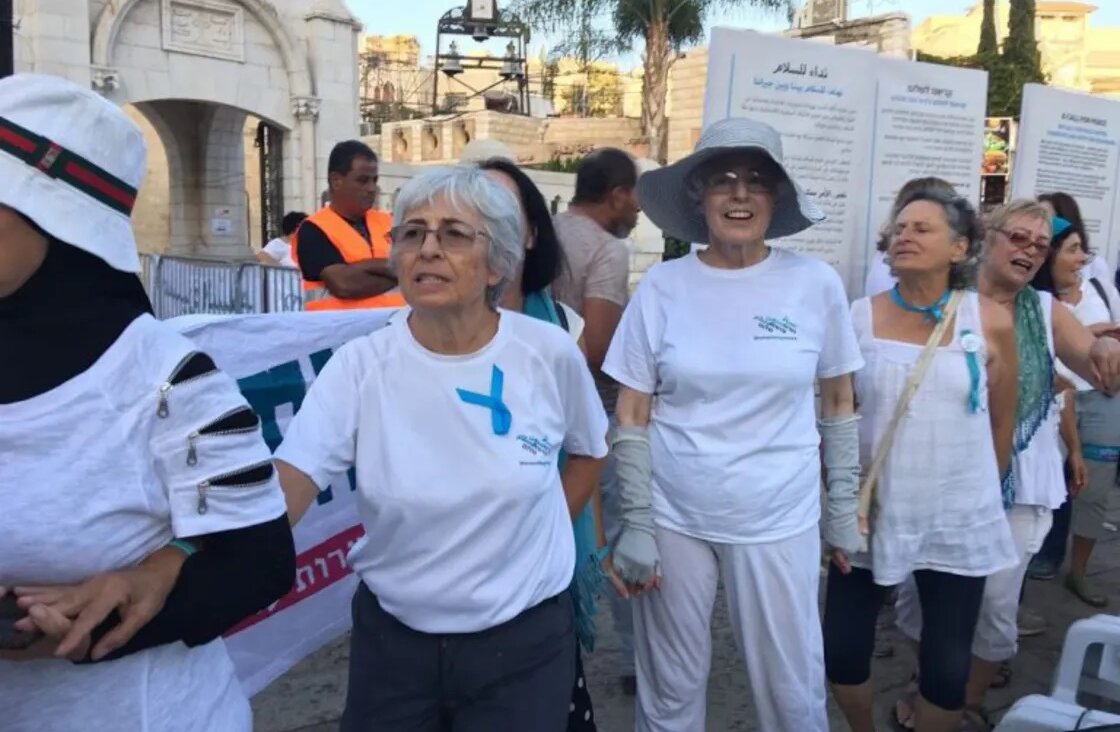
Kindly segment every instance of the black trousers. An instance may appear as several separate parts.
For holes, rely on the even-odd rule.
[[[564,732],[567,726],[576,659],[573,606],[567,591],[545,601],[501,625],[478,633],[440,635],[423,633],[407,627],[384,610],[362,582],[352,604],[353,624],[347,700],[340,732],[496,732],[501,731]]]
[[[942,709],[957,710],[964,707],[971,662],[971,647],[983,596],[985,577],[967,577],[928,570],[914,571],[923,619],[919,653],[919,691],[925,699]],[[834,564],[830,564],[823,628],[826,675],[831,684],[858,685],[869,680],[877,617],[889,587],[876,585],[869,570],[853,568],[850,574],[844,576]]]

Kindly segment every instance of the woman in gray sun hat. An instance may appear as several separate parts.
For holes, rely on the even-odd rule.
[[[612,437],[622,489],[623,529],[612,556],[616,568],[633,591],[643,590],[635,600],[635,637],[638,686],[637,731],[704,730],[705,696],[711,651],[710,623],[717,585],[722,579],[737,643],[748,668],[760,729],[824,732],[828,729],[818,591],[820,560],[820,487],[822,456],[830,495],[823,536],[832,547],[855,550],[861,542],[857,520],[858,439],[851,376],[863,363],[840,276],[824,262],[766,243],[810,227],[824,216],[784,168],[780,135],[770,126],[744,118],[713,123],[702,135],[694,153],[673,165],[644,174],[637,185],[643,210],[668,236],[709,245],[707,249],[654,267],[646,274],[623,316],[602,370],[622,384],[617,409],[619,427]],[[822,418],[815,413],[814,386],[820,382]]]

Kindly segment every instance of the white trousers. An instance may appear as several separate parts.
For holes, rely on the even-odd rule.
[[[661,589],[640,596],[634,603],[636,665],[637,671],[636,732],[705,732],[707,682],[711,663],[712,639],[710,625],[719,579],[723,582],[736,643],[745,661],[760,728],[769,732],[828,732],[821,624],[818,607],[820,554],[819,530],[816,525],[802,534],[779,542],[749,545],[720,544],[697,539],[658,527],[656,537],[661,560]]]
[[[1016,504],[1006,513],[1019,559],[1019,564],[996,573],[987,578],[972,650],[973,656],[989,662],[1003,662],[1014,658],[1018,649],[1018,614],[1020,594],[1030,560],[1040,548],[1052,524],[1052,512],[1049,508]],[[901,587],[896,607],[896,625],[909,639],[916,640],[920,637],[922,620],[916,585],[911,575]]]

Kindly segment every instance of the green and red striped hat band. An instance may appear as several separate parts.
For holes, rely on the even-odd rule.
[[[137,197],[137,189],[129,185],[83,157],[55,143],[24,128],[4,117],[0,117],[0,150],[8,153],[49,176],[65,183],[126,216],[130,216]]]

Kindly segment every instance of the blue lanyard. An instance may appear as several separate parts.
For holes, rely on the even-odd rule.
[[[901,295],[897,284],[890,292],[893,302],[904,310],[922,314],[930,321],[936,323],[940,322],[943,317],[943,310],[949,300],[952,292],[948,289],[939,300],[932,304],[927,306],[916,306],[906,301]]]

